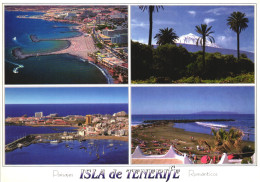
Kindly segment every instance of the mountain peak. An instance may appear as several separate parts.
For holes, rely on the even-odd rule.
[[[176,43],[183,44],[197,45],[196,44],[196,42],[199,37],[191,33],[188,34],[184,35],[183,35],[179,37],[176,41]],[[217,44],[213,43],[209,42],[211,41],[206,40],[206,46],[211,47],[220,48]]]

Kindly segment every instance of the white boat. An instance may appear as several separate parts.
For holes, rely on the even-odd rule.
[[[60,143],[60,141],[58,140],[54,140],[49,142],[52,144]]]
[[[23,146],[23,144],[19,143],[17,145],[18,148],[22,148]]]

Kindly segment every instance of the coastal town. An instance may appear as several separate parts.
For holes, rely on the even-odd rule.
[[[98,114],[82,116],[80,115],[70,115],[63,117],[59,117],[57,113],[50,114],[46,116],[43,115],[43,112],[36,112],[34,117],[27,117],[27,114],[20,117],[7,117],[4,124],[8,125],[30,126],[35,127],[52,127],[56,132],[48,134],[35,134],[23,137],[11,143],[6,145],[6,151],[10,151],[20,147],[22,147],[32,143],[33,142],[40,143],[38,142],[58,143],[64,140],[77,140],[82,141],[88,139],[110,139],[115,140],[128,141],[128,115],[123,111],[110,115],[108,114],[104,115]],[[63,133],[59,133],[59,130],[55,127],[75,127],[74,131],[70,132],[64,131]]]
[[[48,53],[39,53],[24,55],[20,49],[15,49],[13,53],[14,56],[19,59],[23,59],[28,57],[55,54],[62,54],[67,53],[81,58],[91,63],[96,65],[104,71],[108,78],[108,83],[128,83],[128,11],[127,6],[7,6],[5,10],[10,11],[37,12],[41,12],[41,14],[33,15],[20,15],[16,18],[38,19],[68,23],[75,25],[76,26],[55,26],[52,28],[62,28],[67,27],[71,32],[76,31],[80,32],[81,35],[70,38],[58,39],[70,41],[70,46],[62,50]],[[38,41],[47,41],[45,40],[37,39],[37,35],[30,35],[30,37],[33,42]]]

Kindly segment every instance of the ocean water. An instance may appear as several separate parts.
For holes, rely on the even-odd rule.
[[[69,42],[64,40],[53,40],[37,42],[32,42],[30,39],[30,35],[35,35],[40,39],[57,39],[78,36],[82,33],[73,30],[74,24],[70,24],[58,22],[54,22],[37,19],[31,19],[17,18],[18,15],[39,15],[39,12],[17,12],[5,11],[5,84],[66,84],[107,83],[107,76],[100,71],[95,65],[91,64],[86,61],[74,56],[64,54],[32,57],[21,60],[15,59],[12,55],[12,49],[20,47],[24,53],[39,53],[56,51],[68,47]],[[53,26],[62,26],[62,28],[56,28]]]
[[[7,152],[5,155],[6,159],[6,164],[128,164],[128,142],[109,140],[88,140],[81,143],[78,141],[64,141],[58,144],[43,143],[33,144],[27,147],[23,147],[22,149],[17,149],[11,152]],[[5,109],[5,117],[17,117],[26,114],[29,116],[34,116],[35,112],[43,112],[44,117],[52,113],[57,113],[61,116],[74,115],[99,114],[112,114],[121,111],[128,113],[128,104],[6,104]],[[5,143],[7,144],[17,139],[26,135],[32,134],[55,133],[60,133],[64,131],[73,132],[75,128],[71,127],[42,127],[20,126],[5,126]],[[85,146],[88,150],[81,149],[79,148]],[[97,159],[97,153],[101,157]],[[66,147],[67,143],[71,148]],[[108,145],[113,143],[113,146]]]
[[[209,121],[203,122],[181,123],[176,123],[175,122],[174,127],[183,129],[186,131],[201,133],[211,134],[211,129],[212,127],[216,128],[220,128],[229,129],[232,127],[238,128],[244,131],[245,135],[243,139],[244,140],[255,141],[255,118],[254,114],[185,114],[181,115],[132,115],[131,124],[133,125],[137,125],[142,123],[143,121],[148,120],[183,120],[188,119],[186,120],[207,119],[211,120],[216,119],[232,119],[236,121],[219,121],[215,122]]]
[[[36,111],[37,112],[43,112],[43,115],[46,116],[52,113],[58,113],[59,116],[76,115],[82,115],[84,116],[88,114],[111,114],[111,115],[117,112],[124,111],[128,114],[128,104],[6,104],[5,107],[5,118],[10,117],[19,117],[25,115],[23,114],[27,114],[28,118],[30,116],[34,116]]]
[[[112,140],[88,140],[80,142],[75,140],[71,141],[64,141],[60,143],[56,144],[44,143],[33,144],[29,146],[14,150],[14,151],[5,153],[6,165],[11,164],[15,165],[24,164],[61,164],[128,164],[128,142]],[[86,149],[80,148],[84,146]]]
[[[48,126],[50,127],[46,127],[38,126],[40,127],[24,126],[16,126],[10,125],[12,126],[7,125],[9,126],[5,126],[5,144],[11,143],[12,142],[22,137],[32,134],[39,134],[56,133],[61,133],[65,131],[70,132],[75,132],[76,127],[54,127]]]

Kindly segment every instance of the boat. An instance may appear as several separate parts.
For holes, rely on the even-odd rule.
[[[18,148],[22,148],[23,146],[23,144],[19,143],[17,145]]]
[[[113,146],[115,144],[111,143],[110,142],[109,146]]]
[[[58,140],[54,140],[49,142],[52,144],[56,144],[61,142]]]

